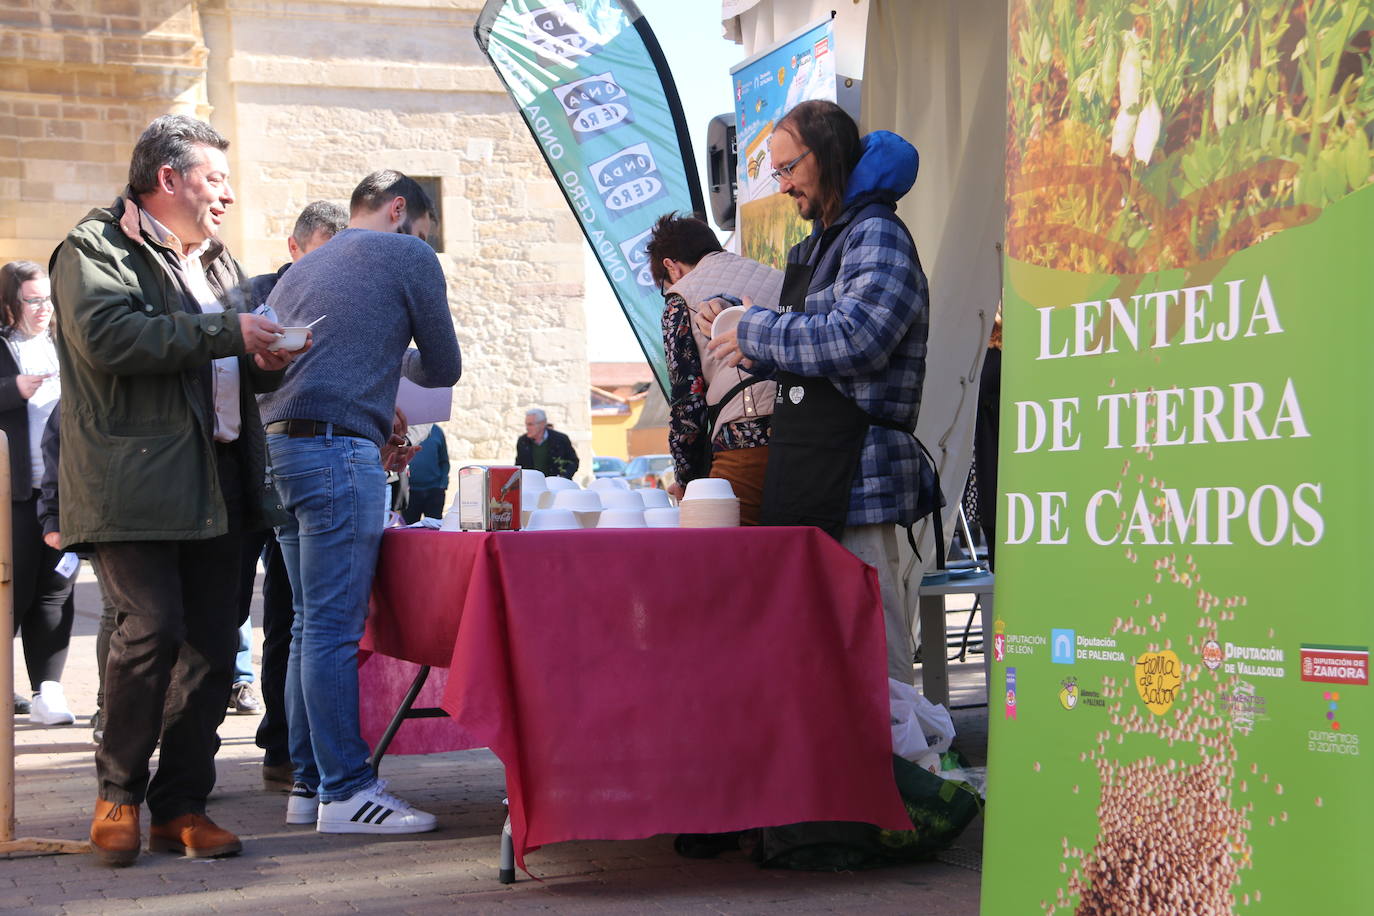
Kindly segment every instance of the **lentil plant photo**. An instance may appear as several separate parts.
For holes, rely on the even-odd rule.
[[[1134,275],[1221,259],[1289,227],[1311,222],[1325,207],[1370,183],[1374,80],[1369,79],[1372,5],[1334,0],[1168,0],[1131,4],[1099,0],[1012,1],[1010,18],[1007,254],[1018,261],[1066,270]]]

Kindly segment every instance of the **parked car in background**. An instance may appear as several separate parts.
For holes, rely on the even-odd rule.
[[[617,457],[607,456],[598,456],[593,458],[593,473],[596,478],[613,477],[623,477],[627,465],[626,461]]]
[[[627,479],[632,488],[651,488],[664,489],[673,478],[673,458],[667,454],[654,454],[633,457],[625,469],[623,476]]]

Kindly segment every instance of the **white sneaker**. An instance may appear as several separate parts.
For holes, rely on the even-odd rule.
[[[402,834],[427,832],[437,828],[437,820],[433,815],[417,810],[404,801],[386,792],[386,781],[378,780],[371,786],[357,792],[346,801],[324,802],[319,805],[317,832],[324,833]]]
[[[67,705],[62,685],[55,681],[43,681],[40,686],[40,691],[33,696],[29,718],[31,723],[43,725],[70,725],[75,723],[75,717]]]
[[[302,782],[295,782],[288,797],[285,820],[286,824],[293,825],[316,824],[319,805],[317,794]]]

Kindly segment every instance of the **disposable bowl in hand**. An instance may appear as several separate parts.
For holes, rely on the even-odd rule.
[[[714,338],[722,334],[735,329],[747,310],[743,305],[729,307],[723,310],[714,318],[711,329],[711,337]]]
[[[298,351],[304,347],[307,339],[308,327],[288,327],[283,329],[277,340],[270,344],[267,349],[271,351],[285,350],[291,352]]]

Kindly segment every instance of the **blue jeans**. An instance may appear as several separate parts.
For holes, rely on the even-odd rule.
[[[234,683],[252,683],[255,679],[252,663],[251,641],[252,633],[252,623],[250,618],[244,622],[239,629],[238,646],[235,662]]]
[[[321,801],[341,801],[372,784],[374,777],[359,726],[357,650],[364,626],[386,509],[386,486],[378,446],[365,439],[329,435],[305,438],[268,435],[273,480],[293,521],[279,529],[278,536],[293,592],[294,615],[285,696],[294,779],[319,792]]]

